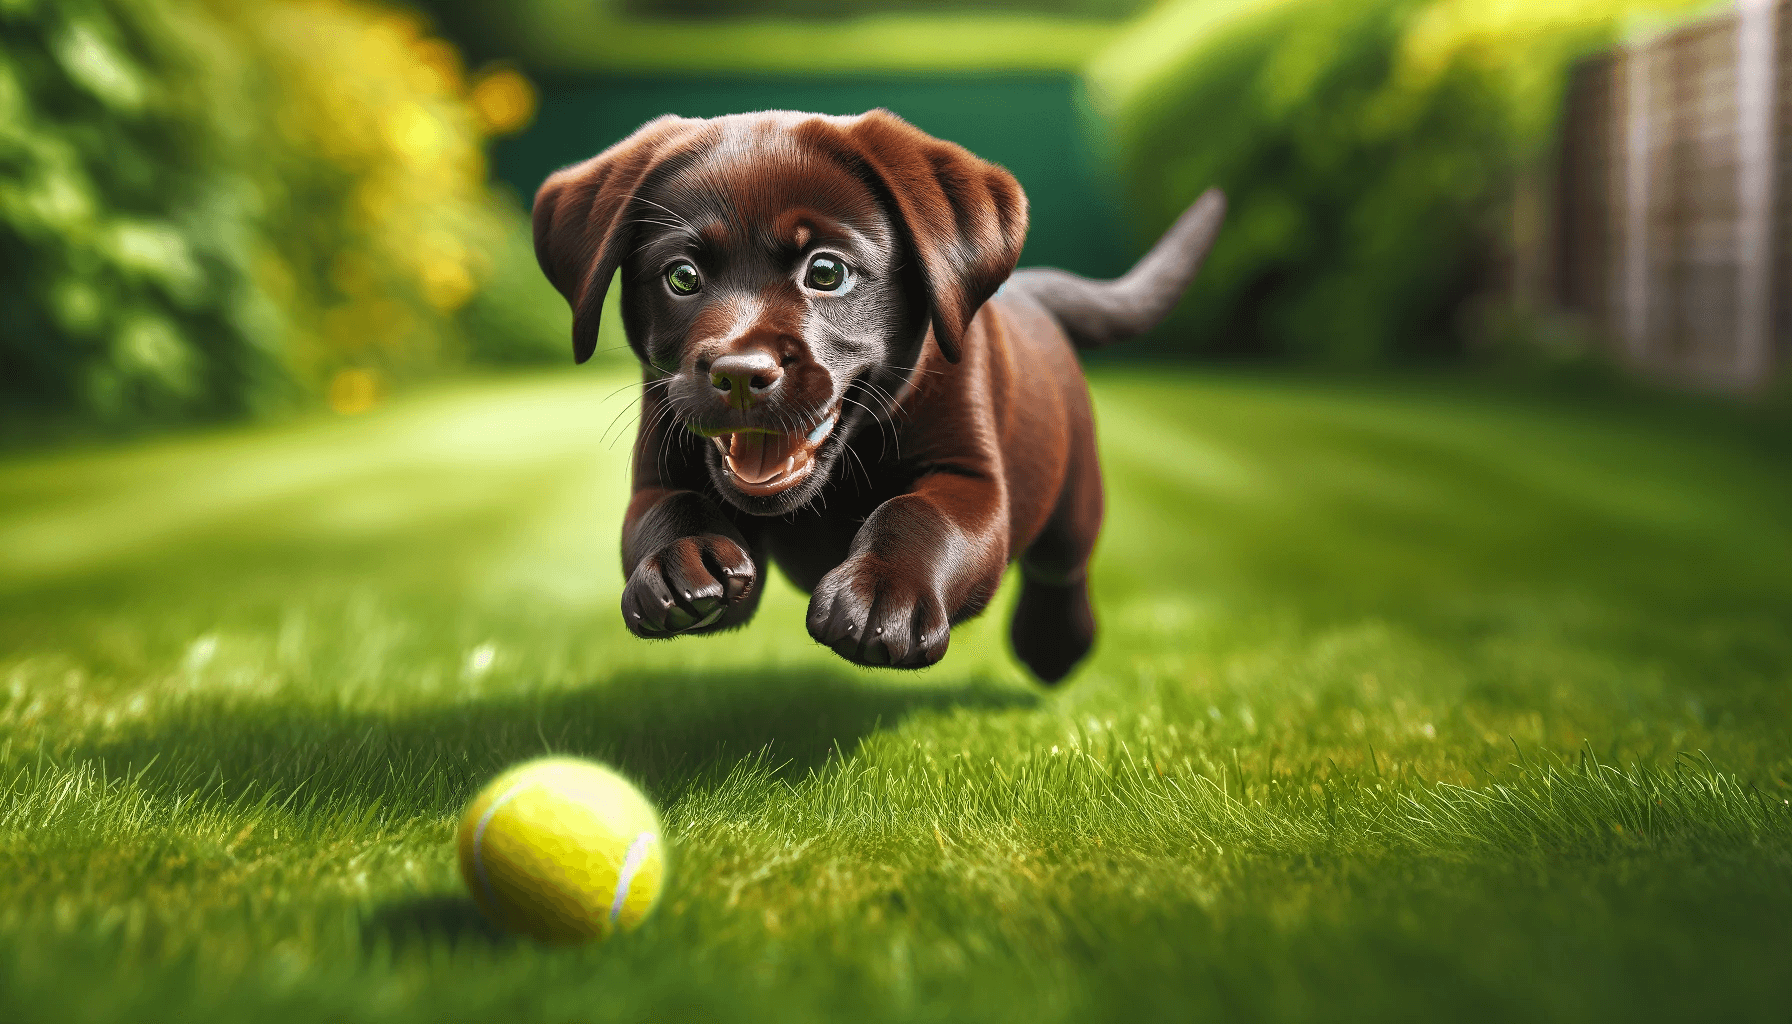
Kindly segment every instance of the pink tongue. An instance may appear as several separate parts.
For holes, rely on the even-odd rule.
[[[770,434],[755,432],[740,432],[730,436],[729,461],[733,472],[748,484],[760,484],[772,479],[782,471],[794,447],[793,438],[786,434]]]

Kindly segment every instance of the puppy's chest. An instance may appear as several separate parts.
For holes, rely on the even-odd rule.
[[[807,508],[791,516],[755,520],[761,540],[767,552],[791,581],[805,591],[811,591],[822,577],[846,559],[854,539],[866,520],[887,495],[854,492],[836,487],[825,493],[825,503]]]
[[[825,574],[845,560],[860,523],[856,521],[846,522],[803,516],[798,524],[779,520],[766,529],[764,537],[768,553],[787,577],[805,592],[811,592]]]

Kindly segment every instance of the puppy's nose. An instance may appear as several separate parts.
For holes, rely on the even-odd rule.
[[[717,358],[708,368],[711,383],[716,390],[729,393],[728,403],[742,410],[749,408],[755,398],[762,397],[777,386],[783,374],[777,359],[771,353],[761,350],[752,350],[745,352],[731,353]]]

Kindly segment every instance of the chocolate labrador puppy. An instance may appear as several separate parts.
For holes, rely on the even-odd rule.
[[[706,119],[659,118],[601,154],[551,175],[535,197],[535,249],[545,274],[572,305],[574,355],[581,363],[593,353],[606,292],[619,269],[626,338],[645,368],[632,494],[623,530],[624,621],[637,636],[657,638],[734,629],[753,616],[771,559],[811,596],[806,623],[812,637],[856,664],[919,668],[941,660],[952,625],[977,615],[994,596],[1008,562],[1019,560],[1022,588],[1010,630],[1015,653],[1042,681],[1060,681],[1090,649],[1096,632],[1085,577],[1104,509],[1091,404],[1075,352],[1146,331],[1170,311],[1216,237],[1226,206],[1218,191],[1203,196],[1128,275],[1103,283],[1048,269],[1014,272],[1027,229],[1027,199],[1011,174],[880,109],[851,118],[776,111]]]

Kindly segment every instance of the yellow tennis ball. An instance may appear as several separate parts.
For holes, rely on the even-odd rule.
[[[652,805],[633,785],[605,766],[576,757],[548,757],[514,766],[487,784],[466,808],[458,835],[461,872],[476,902],[498,926],[549,942],[571,942],[605,936],[617,928],[633,928],[653,909],[662,887],[666,867],[658,817]]]

